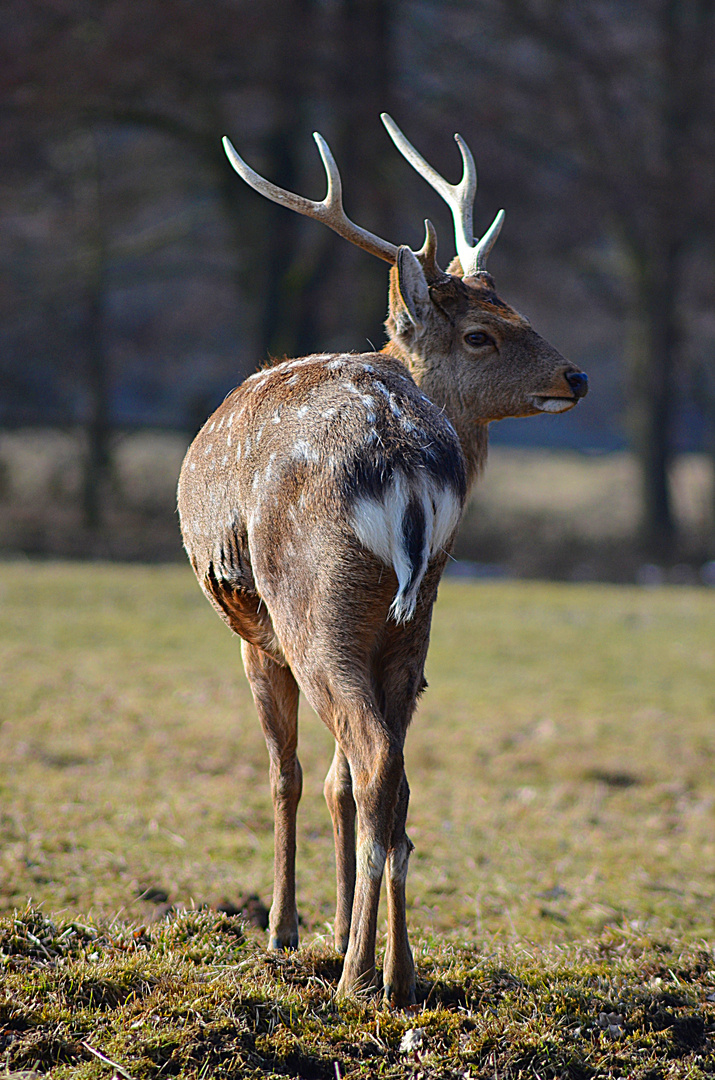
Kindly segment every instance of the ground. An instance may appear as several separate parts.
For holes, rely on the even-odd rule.
[[[263,950],[263,932],[216,908],[239,909],[251,893],[271,902],[271,813],[263,745],[234,640],[207,605],[188,569],[15,561],[0,565],[0,909],[0,960],[7,976],[0,997],[0,1051],[9,1067],[77,1077],[106,1075],[109,1069],[84,1042],[134,1076],[274,1073],[303,1076],[353,1075],[643,1077],[713,1075],[715,846],[712,768],[715,757],[715,598],[710,590],[445,580],[436,612],[426,694],[407,740],[407,767],[413,792],[408,828],[416,846],[407,883],[421,999],[416,1014],[391,1014],[372,1001],[339,1006],[333,996],[340,965],[329,944],[334,889],[330,824],[320,788],[331,756],[330,740],[309,710],[302,715],[301,750],[306,779],[300,819],[298,888],[304,947],[295,957],[272,959]]]

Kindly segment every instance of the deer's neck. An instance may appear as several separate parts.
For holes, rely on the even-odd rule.
[[[451,386],[442,376],[442,372],[423,358],[407,351],[394,341],[389,341],[382,351],[400,360],[409,370],[414,380],[423,392],[438,408],[442,409],[456,430],[467,467],[467,482],[470,488],[486,465],[488,449],[488,422],[479,420],[460,396],[458,387]]]

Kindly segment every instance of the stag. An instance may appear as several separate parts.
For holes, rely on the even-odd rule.
[[[277,187],[253,171],[224,138],[225,150],[234,169],[254,189],[271,200],[324,223],[346,239],[390,264],[388,342],[380,352],[311,355],[274,364],[248,377],[210,417],[189,448],[181,470],[178,501],[184,544],[202,590],[225,622],[242,640],[242,657],[268,748],[275,821],[274,892],[269,925],[270,949],[292,949],[299,943],[295,890],[296,816],[303,776],[297,755],[297,715],[300,690],[333,735],[336,750],[323,788],[333,822],[337,878],[335,946],[344,956],[339,996],[376,988],[375,940],[381,882],[386,869],[388,929],[383,971],[384,996],[396,1007],[415,1001],[415,969],[407,935],[405,887],[411,843],[405,830],[409,795],[403,756],[405,736],[422,689],[433,605],[468,491],[485,463],[489,423],[501,418],[567,411],[587,392],[587,377],[534,331],[528,321],[499,297],[485,263],[504,220],[502,210],[480,240],[474,239],[472,221],[476,174],[472,154],[457,134],[464,170],[460,183],[451,186],[416,151],[389,116],[381,119],[398,150],[447,203],[454,219],[457,255],[445,273],[437,264],[435,230],[428,220],[421,250],[392,245],[350,221],[343,210],[341,178],[326,141],[314,134],[327,176],[327,196],[318,203]]]

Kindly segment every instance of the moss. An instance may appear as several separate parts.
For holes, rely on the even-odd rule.
[[[613,949],[613,932],[564,948],[493,946],[489,954],[470,947],[441,946],[417,939],[420,1003],[410,1012],[388,1011],[378,999],[335,1001],[339,960],[328,950],[315,947],[282,957],[271,956],[243,933],[235,917],[201,910],[166,919],[149,934],[140,926],[109,924],[84,927],[94,952],[68,950],[75,924],[30,908],[0,920],[0,936],[22,943],[15,965],[9,967],[0,1006],[0,1059],[10,1069],[77,1077],[97,1076],[101,1067],[88,1044],[137,1080],[161,1076],[283,1076],[332,1080],[337,1062],[341,1077],[504,1077],[513,1080],[535,1076],[579,1080],[628,1076],[638,1079],[715,1077],[715,962],[708,950],[670,939],[673,968],[663,967],[663,941],[639,935],[637,948]],[[421,1030],[418,1048],[405,1054],[400,1049],[404,1033],[413,1027]],[[27,955],[26,942],[43,930],[46,955]],[[196,948],[204,956],[212,946],[215,960],[195,963]],[[142,941],[141,947],[127,951],[129,941]]]

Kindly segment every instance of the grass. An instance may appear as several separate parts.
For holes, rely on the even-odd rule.
[[[268,957],[262,933],[216,908],[239,909],[251,893],[270,903],[272,836],[265,752],[235,642],[206,604],[188,569],[14,562],[0,565],[0,902],[0,1067],[75,1077],[110,1074],[86,1043],[135,1077],[275,1074],[308,1077],[341,1075],[519,1077],[697,1077],[714,1075],[715,981],[714,937],[715,604],[709,590],[446,580],[437,606],[425,697],[408,738],[407,766],[413,792],[408,829],[416,845],[408,883],[421,1003],[416,1014],[390,1014],[373,1001],[335,1003],[339,962],[328,944],[334,890],[331,830],[321,791],[332,750],[327,734],[309,710],[302,715],[301,755],[306,779],[300,819],[298,888],[305,946],[294,957]],[[422,1029],[414,1051],[399,1050],[408,1029]]]
[[[110,925],[53,921],[32,909],[0,923],[0,951],[6,977],[0,999],[0,1021],[7,1069],[15,1076],[50,1072],[53,1077],[102,1077],[113,1067],[115,1077],[183,1076],[413,1077],[641,1077],[645,1079],[713,1076],[713,953],[615,930],[576,950],[481,949],[423,941],[417,953],[423,1004],[413,1013],[393,1013],[370,1001],[336,1002],[332,992],[337,966],[334,956],[317,944],[291,956],[268,956],[244,935],[239,920],[211,912],[188,911],[132,936]]]

